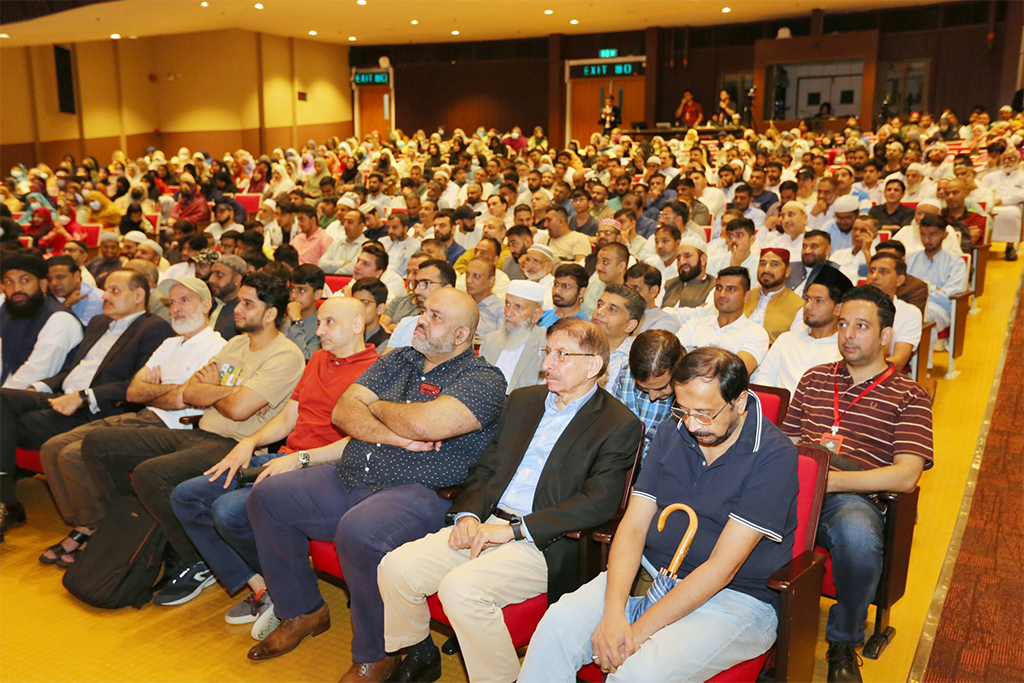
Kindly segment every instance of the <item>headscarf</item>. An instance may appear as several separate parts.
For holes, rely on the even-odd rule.
[[[33,211],[30,216],[29,221],[25,229],[25,234],[38,238],[44,236],[52,230],[54,226],[51,212],[48,207],[42,206]],[[38,226],[32,224],[32,220],[37,217],[43,218],[42,224]]]
[[[320,157],[316,157],[313,162],[313,173],[309,175],[304,186],[306,194],[312,197],[318,198],[322,196],[320,188],[320,182],[326,178],[331,178],[331,174],[328,172],[326,163],[324,159]]]
[[[272,175],[271,179],[267,181],[267,187],[264,194],[274,198],[280,194],[289,192],[296,187],[295,183],[290,179],[287,169],[282,164],[274,164],[272,168]],[[273,180],[276,175],[281,180]]]
[[[89,219],[90,223],[99,223],[111,227],[118,226],[120,222],[121,214],[116,207],[104,193],[94,190],[88,192],[85,199],[88,205],[97,200],[100,204],[100,210],[94,210],[92,206],[89,206],[90,214]]]
[[[337,154],[332,151],[327,151],[324,155],[324,159],[326,163],[327,170],[330,174],[335,175],[339,174],[342,170],[343,166]]]
[[[344,169],[341,174],[340,179],[341,184],[358,184],[359,176],[359,171],[358,166],[354,157],[347,156]],[[349,166],[349,162],[351,162],[352,166]]]
[[[51,208],[51,203],[48,197],[37,192],[32,192],[25,197],[24,204],[25,212],[18,220],[19,224],[26,225],[31,221],[34,209],[30,213],[29,209],[32,203],[38,204],[39,207]]]
[[[308,153],[302,155],[301,160],[302,161],[301,168],[303,174],[308,177],[315,172],[314,163],[314,158],[312,154]]]
[[[145,217],[141,205],[137,203],[133,203],[128,206],[126,213],[121,218],[118,228],[121,235],[126,235],[130,232],[135,231],[140,231],[144,233],[152,232],[152,226]],[[142,214],[138,221],[131,220],[130,216],[134,210]]]

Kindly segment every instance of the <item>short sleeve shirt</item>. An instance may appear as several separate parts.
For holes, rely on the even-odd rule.
[[[592,248],[588,239],[584,234],[573,230],[558,238],[549,238],[547,244],[555,257],[565,262],[574,262],[578,254],[591,254]]]
[[[291,452],[321,447],[339,440],[345,435],[333,425],[331,417],[333,409],[341,395],[367,369],[374,363],[378,356],[375,347],[368,343],[363,350],[346,357],[338,357],[322,349],[314,352],[298,384],[292,394],[291,399],[298,402],[298,417],[294,428],[281,452]]]
[[[693,507],[698,519],[697,533],[677,576],[683,578],[708,560],[730,518],[763,535],[728,587],[778,607],[778,594],[766,587],[766,581],[771,574],[791,560],[796,522],[796,503],[799,484],[797,471],[798,459],[796,446],[773,424],[764,417],[757,396],[748,392],[747,414],[738,439],[729,450],[709,465],[700,447],[683,424],[673,418],[660,426],[649,448],[633,494],[655,501],[660,511],[673,503],[684,503]],[[664,531],[658,532],[656,515],[649,528],[643,556],[657,569],[668,567],[686,531],[688,520],[686,513],[676,512],[668,517]]]
[[[255,392],[267,401],[267,405],[242,422],[232,420],[219,413],[215,407],[206,408],[199,426],[205,431],[232,439],[239,440],[253,434],[278,414],[290,398],[304,371],[305,359],[296,345],[283,334],[278,334],[266,347],[254,352],[250,350],[248,335],[240,334],[230,340],[212,359],[220,371],[221,386],[243,386]]]
[[[719,327],[718,316],[713,313],[692,319],[683,324],[677,335],[686,351],[690,352],[699,347],[710,346],[724,349],[737,354],[742,351],[749,353],[760,364],[768,350],[769,338],[764,328],[751,322],[746,316],[742,316],[724,327]]]
[[[188,340],[181,336],[177,336],[166,339],[156,350],[146,363],[146,367],[152,369],[159,368],[161,373],[161,382],[165,384],[181,385],[187,382],[193,374],[207,364],[227,344],[222,336],[210,327],[205,326]],[[183,429],[187,427],[180,424],[180,417],[200,415],[204,412],[200,409],[190,408],[179,410],[167,410],[150,406],[149,410],[157,414],[166,426],[173,429]]]
[[[933,465],[932,408],[928,395],[920,385],[896,373],[863,397],[851,409],[850,404],[875,378],[855,384],[843,361],[815,366],[805,373],[798,384],[782,427],[786,434],[807,443],[818,443],[823,434],[830,434],[834,418],[834,391],[838,387],[840,412],[847,411],[841,418],[838,434],[844,439],[838,456],[864,470],[892,465],[896,455],[914,455],[923,458],[926,470]],[[837,469],[834,455],[832,469]]]
[[[459,484],[465,480],[469,468],[492,438],[506,397],[506,382],[501,372],[468,349],[460,355],[424,372],[425,357],[412,347],[401,347],[383,356],[358,379],[357,383],[372,391],[380,400],[397,403],[426,402],[441,396],[451,396],[471,411],[481,425],[481,429],[444,440],[439,451],[413,452],[399,447],[353,440],[346,446],[342,459],[335,464],[348,490],[364,484],[376,490],[403,484],[418,483],[433,489]]]

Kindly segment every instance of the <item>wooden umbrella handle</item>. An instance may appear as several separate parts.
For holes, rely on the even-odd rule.
[[[658,520],[658,532],[663,531],[669,515],[675,511],[680,510],[684,510],[687,512],[689,519],[688,527],[674,556],[668,570],[672,577],[676,575],[688,551],[697,531],[698,523],[697,517],[695,512],[689,505],[679,503],[667,506],[661,513]]]

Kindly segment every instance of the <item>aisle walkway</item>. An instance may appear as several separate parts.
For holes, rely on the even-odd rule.
[[[305,642],[293,653],[261,664],[248,661],[244,654],[253,643],[246,627],[226,625],[222,614],[238,601],[214,586],[186,605],[168,608],[125,609],[113,612],[90,608],[71,598],[60,584],[61,570],[38,564],[37,555],[68,532],[52,505],[42,477],[21,482],[18,490],[30,514],[30,525],[14,530],[0,547],[0,681],[23,683],[74,681],[81,683],[160,682],[334,682],[350,664],[350,626],[344,592],[330,585],[320,584],[334,620],[330,632]],[[899,635],[879,661],[867,661],[863,672],[867,682],[906,681],[954,526],[1007,325],[1011,299],[1020,279],[1021,266],[995,259],[990,267],[987,291],[980,314],[971,317],[967,334],[968,353],[957,362],[964,373],[954,381],[939,380],[935,407],[936,467],[923,478],[919,523],[916,531],[907,596],[893,609],[892,622]],[[465,674],[457,657],[446,657],[442,681],[465,681]],[[815,680],[825,681],[822,643]],[[830,603],[822,600],[822,618]]]

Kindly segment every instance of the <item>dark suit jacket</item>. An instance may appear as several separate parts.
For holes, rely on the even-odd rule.
[[[125,412],[123,407],[113,407],[113,401],[125,401],[127,389],[133,377],[163,341],[175,335],[169,323],[149,312],[145,312],[134,321],[117,340],[103,359],[90,385],[95,395],[101,412],[94,417],[98,419]],[[92,318],[85,330],[83,339],[72,360],[61,373],[43,381],[55,393],[61,393],[63,382],[73,368],[77,366],[108,329],[113,320],[102,314]]]
[[[214,328],[226,341],[239,334],[234,319],[234,310],[238,302],[237,298],[232,300],[225,302],[219,314],[216,322]]]
[[[524,522],[538,548],[544,553],[548,568],[548,602],[553,603],[563,594],[579,587],[578,549],[575,541],[564,537],[567,532],[587,529],[603,524],[614,516],[625,490],[627,473],[643,433],[642,424],[627,408],[599,387],[589,401],[583,405],[556,442],[543,469],[535,492],[533,512],[524,517]],[[510,394],[493,439],[469,472],[463,491],[456,499],[449,513],[470,512],[483,521],[494,512],[501,497],[517,471],[544,412],[544,402],[548,395],[547,386],[542,385],[518,389]]]

